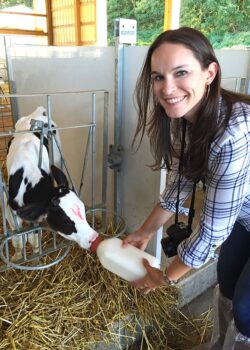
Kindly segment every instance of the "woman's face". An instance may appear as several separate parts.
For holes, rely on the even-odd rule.
[[[164,43],[153,52],[151,60],[151,75],[153,86],[153,90],[156,97],[164,109],[167,115],[171,118],[179,118],[184,116],[189,121],[194,122],[196,118],[196,111],[206,91],[208,85],[210,85],[217,73],[217,65],[215,62],[211,63],[207,69],[202,69],[200,63],[195,57],[192,51],[183,45],[180,44]]]

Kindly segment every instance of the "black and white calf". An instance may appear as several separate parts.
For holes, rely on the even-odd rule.
[[[98,235],[87,223],[85,215],[85,208],[83,203],[69,187],[67,179],[63,172],[56,166],[50,166],[48,148],[48,140],[46,135],[44,135],[42,150],[42,158],[39,163],[40,147],[40,139],[41,135],[38,131],[33,133],[24,133],[16,134],[11,141],[7,156],[7,167],[9,179],[9,205],[16,215],[19,227],[24,221],[31,222],[40,222],[46,218],[50,227],[55,230],[68,239],[75,241],[83,248],[88,249]],[[45,128],[48,123],[48,118],[43,107],[39,107],[30,115],[19,119],[15,126],[16,131],[30,130],[32,122],[35,120],[44,122]],[[23,244],[22,236],[14,236],[12,242],[15,249],[15,256],[11,259],[15,261],[22,258]],[[28,239],[32,246],[35,254],[39,252],[38,236],[34,233],[28,234]],[[7,205],[6,216],[8,221],[12,229],[15,228],[13,217]],[[60,160],[60,153],[57,147],[54,147],[54,161],[56,165]],[[59,136],[55,134],[58,144],[60,144]],[[51,127],[56,126],[53,121]],[[54,185],[53,179],[55,179],[56,185]]]

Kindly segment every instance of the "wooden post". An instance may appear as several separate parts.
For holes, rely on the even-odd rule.
[[[81,2],[80,0],[76,0],[74,1],[75,13],[75,42],[76,46],[80,46],[81,44],[81,25],[80,10]]]
[[[170,29],[171,29],[172,15],[172,4],[173,0],[165,0],[165,4],[164,19],[164,31]]]
[[[54,44],[53,39],[53,26],[52,11],[51,0],[46,0],[46,19],[47,23],[48,41],[48,45],[50,46]]]

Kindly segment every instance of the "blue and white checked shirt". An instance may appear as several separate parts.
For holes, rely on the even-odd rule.
[[[215,138],[211,145],[209,157],[209,170],[206,179],[206,190],[204,196],[204,201],[201,214],[199,230],[181,243],[178,248],[178,254],[183,263],[191,267],[196,268],[201,266],[214,256],[214,250],[224,242],[231,232],[234,224],[236,220],[243,225],[246,229],[250,231],[250,106],[243,103],[235,103],[232,110],[232,114],[236,117],[228,123],[229,125],[221,137]],[[161,208],[174,212],[177,194],[178,176],[178,163],[175,163],[171,172],[169,175],[166,187],[160,199]],[[193,183],[182,176],[181,183],[180,206],[180,213],[187,213],[188,209],[182,207],[184,202],[190,194],[193,187]],[[220,101],[220,108],[219,119],[223,118],[225,109],[224,103]]]

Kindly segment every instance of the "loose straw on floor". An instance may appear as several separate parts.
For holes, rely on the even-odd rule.
[[[73,350],[94,349],[97,344],[114,344],[116,349],[129,348],[136,337],[139,323],[142,335],[142,339],[135,349],[164,349],[168,342],[168,349],[188,349],[196,343],[202,342],[207,329],[210,325],[208,315],[202,315],[200,319],[190,320],[177,309],[178,292],[173,288],[162,288],[145,296],[122,280],[103,268],[100,264],[96,256],[74,246],[64,260],[51,268],[39,271],[26,271],[9,270],[0,274],[0,349],[5,350],[15,349],[20,350]]]

